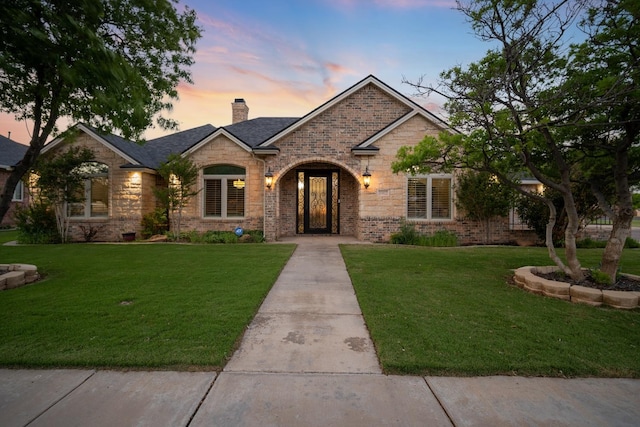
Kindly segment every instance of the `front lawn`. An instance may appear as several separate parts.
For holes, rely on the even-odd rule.
[[[367,324],[385,372],[418,375],[490,375],[505,374],[559,376],[640,377],[640,309],[624,311],[607,308],[596,308],[533,295],[507,283],[511,270],[526,265],[551,265],[545,249],[510,247],[437,248],[352,245],[341,248]],[[640,249],[623,252],[622,271],[640,275]],[[579,251],[584,267],[597,267],[602,250],[597,249]]]
[[[43,281],[18,289],[0,292],[0,366],[41,367],[113,367],[171,369],[219,369],[231,355],[237,342],[294,249],[293,245],[242,244],[234,245],[113,244],[69,244],[7,247],[0,245],[0,263],[34,263],[46,277]]]

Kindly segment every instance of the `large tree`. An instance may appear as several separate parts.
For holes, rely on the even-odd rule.
[[[626,108],[637,112],[638,57],[631,45],[637,46],[638,37],[625,38],[620,30],[610,31],[612,23],[624,24],[629,34],[637,34],[637,7],[630,1],[591,2],[580,0],[537,1],[533,0],[483,0],[471,2],[458,2],[458,9],[466,15],[479,38],[492,43],[485,57],[465,68],[458,66],[442,73],[439,85],[424,85],[421,80],[413,85],[424,93],[436,92],[447,97],[446,106],[453,126],[461,130],[460,134],[444,134],[439,138],[425,138],[415,149],[402,148],[393,170],[429,170],[433,167],[460,167],[490,172],[515,189],[519,189],[517,177],[524,171],[561,195],[567,217],[567,225],[564,237],[566,265],[555,251],[552,235],[557,213],[553,201],[539,194],[523,193],[544,202],[549,210],[546,242],[551,259],[565,272],[578,281],[584,277],[577,255],[575,242],[580,223],[575,194],[572,189],[577,181],[587,181],[600,191],[599,200],[604,207],[612,201],[617,204],[610,211],[626,211],[626,193],[632,180],[630,162],[638,148],[637,136],[632,136],[625,127],[637,126],[637,117],[620,115]],[[611,245],[601,267],[613,279],[618,266],[622,245]],[[623,240],[630,227],[616,225],[616,221],[627,221],[628,215],[613,215],[615,235],[611,238]],[[589,17],[583,23],[593,31],[585,35],[577,30],[577,21]],[[624,56],[625,65],[610,69],[607,62],[619,59]],[[569,42],[579,36],[585,40],[572,48]],[[615,111],[618,116],[607,122],[602,118]],[[622,53],[616,51],[618,41],[628,48]],[[607,174],[616,176],[607,183],[600,178]],[[614,16],[621,13],[626,19],[616,20]],[[597,36],[609,43],[595,43]],[[603,11],[603,4],[612,9]]]
[[[177,0],[12,0],[0,2],[0,111],[15,115],[16,119],[29,122],[31,139],[25,156],[13,170],[0,196],[0,220],[6,214],[16,184],[35,163],[45,142],[56,132],[56,121],[62,117],[84,122],[106,131],[119,130],[125,138],[137,139],[154,121],[163,128],[173,128],[176,124],[158,114],[163,110],[170,109],[178,95],[176,89],[180,81],[191,82],[189,68],[200,31],[196,24],[196,12],[187,8],[181,13],[176,8]]]

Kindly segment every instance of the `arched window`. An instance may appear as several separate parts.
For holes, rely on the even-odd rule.
[[[231,218],[245,217],[245,196],[246,174],[245,168],[224,164],[211,166],[203,169],[204,187],[204,217]]]
[[[108,217],[109,208],[109,179],[108,177],[109,167],[103,163],[93,162],[86,162],[74,169],[73,173],[79,173],[84,179],[84,186],[77,198],[82,201],[75,203],[70,203],[68,207],[68,212],[70,217],[82,218],[95,217]]]

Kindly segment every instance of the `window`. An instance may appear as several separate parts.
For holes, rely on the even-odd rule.
[[[84,178],[84,186],[78,195],[83,201],[69,204],[69,216],[74,217],[107,217],[109,204],[108,195],[108,166],[104,164],[96,162],[87,162],[76,168],[75,172],[80,173]]]
[[[24,193],[24,185],[22,180],[19,180],[14,190],[12,201],[20,202],[23,201]]]
[[[407,218],[416,219],[431,219],[436,220],[441,219],[452,220],[452,177],[449,175],[429,175],[420,177],[409,177],[407,191]]]
[[[231,165],[217,165],[208,167],[203,170],[204,180],[204,217],[231,218],[245,217],[245,195],[246,173],[244,168]]]

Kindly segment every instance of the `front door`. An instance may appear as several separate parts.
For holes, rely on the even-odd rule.
[[[299,178],[299,185],[298,204],[299,208],[298,225],[298,232],[308,234],[321,234],[338,233],[338,172],[329,170],[309,170],[298,172]]]

